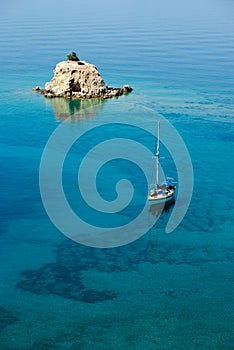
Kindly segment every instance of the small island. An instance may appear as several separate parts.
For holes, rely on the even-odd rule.
[[[121,88],[115,88],[107,86],[101,77],[97,69],[97,67],[92,64],[80,60],[74,51],[71,54],[67,55],[67,61],[58,62],[54,71],[54,76],[51,81],[46,83],[44,88],[36,87],[33,90],[40,93],[49,98],[57,97],[74,98],[82,98],[86,99],[95,98],[110,98],[119,96],[131,92],[132,88],[128,85],[125,85]]]

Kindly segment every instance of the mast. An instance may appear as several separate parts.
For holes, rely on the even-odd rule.
[[[156,159],[156,188],[158,188],[159,182],[159,164],[160,148],[159,150],[160,144],[160,121],[158,121],[158,133],[157,142],[156,155],[155,153]]]

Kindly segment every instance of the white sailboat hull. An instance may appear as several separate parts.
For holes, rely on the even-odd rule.
[[[171,190],[166,193],[160,193],[156,191],[153,193],[152,194],[150,193],[148,197],[148,202],[149,200],[150,204],[158,204],[168,202],[173,199],[174,199],[174,197],[175,189]]]

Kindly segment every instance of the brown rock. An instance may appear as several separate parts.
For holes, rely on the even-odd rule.
[[[129,85],[125,85],[121,88],[116,88],[108,87],[103,80],[98,71],[96,67],[92,64],[88,63],[84,61],[64,61],[57,64],[54,72],[54,76],[51,81],[45,84],[45,88],[41,90],[39,87],[33,88],[34,91],[40,92],[47,97],[55,97],[78,98],[95,98],[100,97],[105,98],[109,98],[121,95],[132,91],[132,89]]]

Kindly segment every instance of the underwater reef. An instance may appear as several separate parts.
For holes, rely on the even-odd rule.
[[[49,294],[61,296],[61,297],[87,303],[95,303],[113,299],[118,297],[118,292],[111,290],[99,290],[87,288],[83,280],[82,273],[86,271],[97,271],[105,273],[109,273],[118,271],[123,273],[126,271],[138,270],[140,264],[145,263],[157,264],[162,262],[176,265],[185,264],[193,266],[200,266],[206,263],[218,261],[218,258],[213,253],[211,249],[201,245],[201,247],[182,246],[168,242],[161,242],[158,244],[157,240],[149,240],[142,238],[128,245],[116,248],[108,249],[101,249],[83,246],[68,239],[56,247],[56,258],[54,262],[46,264],[38,269],[32,270],[27,270],[22,273],[23,279],[17,283],[17,287],[21,289],[38,295]],[[169,297],[175,298],[176,296],[173,291],[167,291]]]
[[[2,306],[0,306],[0,333],[2,329],[12,324],[13,324],[19,320]]]

